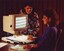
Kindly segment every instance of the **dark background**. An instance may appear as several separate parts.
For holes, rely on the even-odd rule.
[[[6,15],[19,13],[21,8],[23,7],[23,4],[26,4],[24,3],[28,1],[33,4],[33,6],[34,10],[38,13],[39,17],[40,25],[40,33],[39,34],[43,33],[42,32],[42,13],[43,9],[52,8],[56,10],[58,14],[60,22],[64,22],[64,0],[0,0],[0,37],[5,36],[5,34],[7,33],[3,32],[3,16]],[[60,38],[63,39],[64,39],[64,38]],[[62,34],[62,36],[63,36],[63,35]]]
[[[41,25],[40,26],[40,31],[41,29],[40,34],[42,31],[42,19],[41,21],[42,17],[42,13],[43,9],[52,8],[56,10],[58,14],[59,18],[59,19],[62,23],[64,20],[64,14],[63,16],[64,12],[64,0],[0,0],[0,36],[4,35],[3,34],[3,16],[6,15],[19,13],[21,8],[24,6],[22,5],[29,1],[31,3],[32,3],[34,10],[38,13],[39,17],[39,20]]]

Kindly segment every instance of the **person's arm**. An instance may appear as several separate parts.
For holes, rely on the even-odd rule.
[[[56,37],[56,33],[54,29],[47,29],[46,31],[40,39],[37,44],[38,44],[39,47],[44,46],[48,46],[56,44],[55,43]]]
[[[35,28],[33,30],[33,34],[36,35],[38,34],[40,27],[39,29],[40,24],[39,21],[39,17],[37,13],[35,11],[34,13],[35,20],[36,24],[35,22]]]

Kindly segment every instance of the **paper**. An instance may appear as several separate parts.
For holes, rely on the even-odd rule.
[[[7,37],[8,40],[21,42],[26,42],[27,43],[32,42],[32,40],[28,40],[28,36],[24,35],[20,36],[16,36],[18,37],[12,36]]]
[[[9,43],[6,43],[0,42],[0,48],[1,48],[7,45]]]
[[[10,47],[10,51],[11,51],[11,49],[18,51],[27,51],[31,50],[26,48],[25,50],[24,47],[26,45],[21,45],[17,44],[19,45],[13,46]]]
[[[3,37],[1,38],[2,40],[8,42],[12,43],[17,42],[28,43],[33,42],[33,40],[28,40],[29,35],[28,37],[28,35],[23,35],[17,36],[13,35],[15,36]]]

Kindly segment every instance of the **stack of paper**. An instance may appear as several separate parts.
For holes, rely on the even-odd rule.
[[[1,48],[7,45],[9,43],[6,43],[0,42],[0,48]]]

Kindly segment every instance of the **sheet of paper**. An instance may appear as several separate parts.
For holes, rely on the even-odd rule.
[[[6,43],[0,42],[0,48],[1,48],[7,45],[9,43]]]
[[[12,36],[7,37],[8,40],[16,41],[21,42],[26,42],[27,43],[32,42],[32,40],[28,40],[28,36],[24,35],[20,36],[16,36],[18,37]]]

